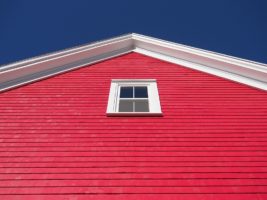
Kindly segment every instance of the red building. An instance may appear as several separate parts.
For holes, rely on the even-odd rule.
[[[46,55],[19,62],[0,68],[0,149],[0,200],[13,199],[47,199],[51,200],[66,199],[122,199],[133,200],[140,199],[213,200],[267,200],[267,65],[211,52],[136,34],[129,34],[123,36]]]

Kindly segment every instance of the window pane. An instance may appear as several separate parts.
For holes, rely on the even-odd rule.
[[[135,112],[149,112],[149,107],[148,100],[138,100],[140,101],[135,101]]]
[[[120,90],[120,98],[133,98],[133,87],[121,87]]]
[[[135,102],[128,100],[120,100],[119,103],[119,112],[133,112],[133,103]]]
[[[148,96],[147,87],[134,87],[135,91],[135,98],[148,98]]]

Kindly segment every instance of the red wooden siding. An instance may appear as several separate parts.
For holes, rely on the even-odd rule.
[[[134,200],[139,199],[221,200],[262,200],[267,198],[267,92],[252,88],[220,78],[134,53],[126,55],[18,88],[0,94],[0,195],[0,199],[114,199]],[[162,109],[164,117],[109,117],[105,115],[111,79],[125,79],[127,78],[146,78],[157,79]]]

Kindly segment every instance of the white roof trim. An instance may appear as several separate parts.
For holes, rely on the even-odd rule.
[[[183,45],[161,40],[146,36],[133,33],[118,37],[98,42],[69,49],[41,56],[0,67],[0,91],[3,91],[58,74],[111,58],[131,52],[136,52],[166,61],[201,71],[241,83],[255,87],[260,89],[267,90],[267,65],[251,61],[212,52]]]

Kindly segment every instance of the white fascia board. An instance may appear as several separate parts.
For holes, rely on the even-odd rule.
[[[138,34],[133,33],[122,36],[98,42],[69,49],[37,57],[0,67],[0,91],[2,91],[16,87],[61,73],[75,69],[121,55],[131,52],[137,52],[149,56],[201,71],[252,86],[260,89],[267,90],[267,65],[251,61],[212,52],[183,45],[162,40]]]
[[[218,72],[221,71],[225,79],[229,77],[225,74],[230,74],[229,79],[240,82],[240,78],[237,79],[233,78],[237,75],[246,79],[250,79],[264,85],[261,89],[267,90],[267,65],[233,57],[225,55],[203,50],[169,42],[149,37],[136,34],[133,34],[134,43],[136,48],[134,52],[142,53],[150,56],[158,54],[158,58],[162,60],[169,61],[175,59],[189,63],[201,66],[203,67],[197,69],[202,71],[206,67],[208,68],[204,71],[217,76],[222,76]],[[191,68],[191,64],[186,66]],[[217,72],[215,75],[213,72],[213,70]],[[241,82],[250,85],[249,83]]]
[[[131,52],[133,49],[133,41],[130,33],[127,35],[123,36],[99,42],[66,50],[46,55],[4,66],[0,68],[0,91],[2,91],[16,87],[38,80],[81,67],[87,65],[92,64],[121,55]]]
[[[139,48],[135,48],[134,52],[142,54],[151,57],[162,60],[179,65],[192,69],[194,69],[203,72],[213,75],[214,75],[227,79],[240,83],[247,85],[267,91],[267,84],[264,82],[253,79],[236,74],[225,71],[199,64],[191,62],[177,58],[169,56],[163,55],[159,53],[152,52],[144,49]]]

